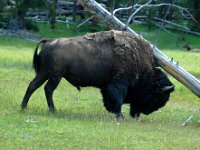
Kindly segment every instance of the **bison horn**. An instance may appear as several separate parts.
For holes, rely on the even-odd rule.
[[[171,91],[171,92],[174,91],[175,86],[173,85],[171,86],[166,86],[162,88],[162,92]]]

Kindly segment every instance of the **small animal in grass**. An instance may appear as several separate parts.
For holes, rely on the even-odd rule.
[[[156,61],[153,56],[153,51],[148,42],[127,32],[111,30],[112,31],[99,32],[83,36],[68,38],[46,39],[38,43],[33,58],[33,64],[36,74],[35,78],[30,83],[21,104],[22,109],[26,108],[30,97],[34,91],[47,81],[47,82],[44,88],[48,106],[51,112],[55,111],[53,100],[53,93],[61,80],[61,78],[64,78],[79,90],[82,87],[92,86],[100,89],[102,96],[104,105],[107,111],[115,114],[117,120],[123,118],[121,108],[123,104],[130,104],[130,115],[137,118],[142,113],[147,115],[155,111],[164,106],[170,97],[170,93],[174,91],[174,86],[167,77],[157,65]],[[37,52],[40,44],[42,45],[40,53]]]
[[[200,53],[200,49],[194,48],[190,48],[192,47],[188,44],[190,43],[186,43],[183,47],[184,48],[186,48],[188,52],[195,52]]]

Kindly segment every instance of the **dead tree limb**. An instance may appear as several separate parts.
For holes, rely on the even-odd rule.
[[[200,81],[197,79],[192,75],[186,71],[181,67],[176,64],[172,61],[165,55],[155,46],[152,43],[151,46],[153,50],[154,57],[156,58],[159,65],[170,74],[189,89],[196,95],[199,97],[200,97]],[[130,28],[128,27],[118,19],[110,13],[104,8],[94,0],[78,0],[78,1],[83,7],[87,8],[90,12],[98,14],[100,17],[114,29],[121,30],[125,30],[137,36],[140,36]]]
[[[162,27],[161,28],[166,31],[166,29],[175,30],[181,31],[182,32],[186,32],[186,33],[195,35],[200,36],[200,32],[191,31],[190,29],[184,26],[183,26],[171,21],[162,19],[157,17],[153,17],[154,21],[155,21],[154,24],[159,27],[160,27],[159,21],[160,22],[164,21],[165,25]],[[148,23],[142,20],[144,20],[148,17],[146,16],[135,16],[134,19],[134,23],[145,24],[146,24]],[[168,31],[167,31],[168,33],[170,32]]]
[[[136,11],[130,16],[135,16],[141,9],[145,7],[149,7],[153,8],[154,7],[169,6],[172,4],[168,3],[166,3],[154,4],[153,5],[148,3],[151,3],[151,0],[149,0],[147,3],[143,4],[136,4],[132,6],[121,8],[119,8],[113,11],[113,15],[119,11],[123,11],[131,9],[135,9]],[[187,10],[188,9],[175,4],[173,4],[173,7],[178,9],[182,16],[188,19],[190,19],[190,18],[194,21],[196,22],[195,18],[193,17],[191,13]],[[188,18],[183,12],[186,12],[189,16]]]
[[[184,127],[188,125],[188,124],[191,120],[193,116],[192,114],[186,121],[182,123],[182,127]]]
[[[150,8],[165,6],[171,6],[178,9],[181,14],[184,18],[190,19],[190,17],[193,21],[197,22],[196,21],[187,9],[188,8],[185,8],[175,4],[171,5],[170,3],[166,3],[154,4],[153,5],[151,4],[152,0],[150,0],[144,4],[135,4],[135,5],[123,8],[119,8],[113,11],[113,14],[114,16],[116,12],[121,11],[132,9],[136,10],[130,15],[130,16],[126,24],[128,26],[131,21],[134,21],[131,19],[135,18],[133,17],[137,15],[136,14],[140,12],[140,10],[141,10],[145,7],[152,7]],[[183,12],[186,12],[189,16],[189,17],[184,14]]]
[[[79,28],[86,23],[94,18],[94,16],[91,16],[85,20],[78,25],[77,26],[76,28]]]
[[[188,9],[175,4],[173,4],[174,9],[175,8],[178,8],[180,12],[182,9],[182,13],[184,11],[188,14],[189,14],[190,18],[196,22],[195,18],[191,15],[193,14],[190,14],[191,13],[187,10]],[[159,4],[149,4],[144,6],[147,7],[158,7],[165,6],[169,6],[172,4],[168,3],[161,3]],[[138,4],[136,4],[135,7],[140,7],[144,5]]]
[[[133,18],[137,13],[138,12],[144,7],[151,3],[152,0],[149,0],[148,2],[143,5],[141,5],[136,11],[135,10],[133,14],[132,12],[132,14],[129,18],[126,24],[127,27]]]
[[[113,14],[114,16],[116,12],[121,11],[132,9],[134,6],[130,6],[128,7],[115,9],[113,12]]]
[[[165,23],[175,27],[179,29],[183,29],[180,31],[184,31],[185,32],[194,34],[200,36],[200,33],[193,31],[192,31],[188,28],[180,25],[176,23],[166,20],[161,19],[156,17],[153,17],[154,20],[159,21],[164,21]]]

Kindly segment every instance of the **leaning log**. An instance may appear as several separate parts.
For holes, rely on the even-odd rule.
[[[200,81],[177,64],[172,61],[165,55],[155,46],[152,44],[151,43],[151,47],[153,50],[154,57],[155,57],[157,61],[160,66],[161,67],[175,78],[193,92],[196,96],[200,97]],[[89,11],[96,14],[101,18],[107,23],[109,24],[111,28],[118,30],[124,30],[133,34],[137,36],[141,36],[139,35],[129,27],[128,27],[104,8],[94,0],[78,0],[79,3]]]

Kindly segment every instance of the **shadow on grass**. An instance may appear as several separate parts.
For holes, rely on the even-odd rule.
[[[23,112],[23,115],[28,115],[33,116],[36,120],[40,120],[35,118],[40,117],[44,117],[46,120],[51,119],[59,119],[67,123],[68,122],[87,122],[89,123],[102,122],[106,124],[109,123],[116,123],[119,125],[116,121],[115,116],[112,114],[107,112],[103,113],[91,112],[83,113],[85,112],[74,112],[63,110],[53,114],[46,111],[36,110],[32,110],[35,112],[31,113]],[[156,115],[157,116],[143,116],[143,115],[138,119],[134,119],[129,116],[126,113],[125,118],[125,119],[120,121],[119,123],[123,125],[131,124],[134,125],[145,126],[154,127],[158,125],[159,126],[164,128],[164,126],[169,126],[167,125],[173,126],[177,128],[183,128],[200,129],[200,123],[198,117],[195,115],[192,119],[186,126],[182,126],[182,125],[186,120],[189,117],[187,116],[179,118],[174,118],[172,119],[168,117]]]
[[[107,111],[98,113],[94,110],[93,112],[91,111],[86,112],[80,111],[75,112],[70,110],[60,110],[55,113],[50,113],[48,110],[39,108],[35,108],[35,109],[23,111],[19,111],[21,115],[25,116],[26,115],[31,116],[34,118],[38,116],[39,117],[43,117],[46,119],[60,119],[63,121],[70,121],[91,122],[96,122],[113,123],[117,123],[115,117],[115,115],[108,112]],[[199,117],[195,114],[191,122],[188,123],[187,126],[182,126],[183,122],[186,121],[186,120],[188,116],[183,116],[175,118],[173,118],[169,117],[169,114],[164,115],[164,114],[160,116],[159,114],[150,115],[146,116],[147,115],[141,115],[140,119],[135,119],[130,116],[129,114],[125,114],[124,119],[119,122],[123,124],[131,124],[135,125],[136,124],[148,126],[156,126],[154,125],[164,126],[171,125],[182,128],[188,127],[190,128],[199,129],[200,127]]]
[[[105,111],[106,112],[101,111],[103,112],[98,113],[95,111],[91,111],[93,110],[86,112],[81,111],[75,110],[77,111],[67,110],[58,110],[54,113],[50,112],[46,109],[36,108],[31,108],[31,111],[30,109],[24,110],[19,110],[19,112],[22,116],[23,115],[40,116],[52,118],[60,119],[68,121],[106,121],[110,122],[115,120],[115,115]]]
[[[47,106],[48,105],[38,105],[38,104],[30,106],[27,110],[21,111],[20,112],[21,115],[24,116],[30,115],[36,118],[52,119],[59,119],[62,121],[75,121],[96,122],[101,122],[110,123],[114,121],[115,121],[115,115],[110,113],[105,110],[105,108],[102,103],[98,103],[97,105],[91,105],[90,103],[83,105],[82,103],[82,105],[78,103],[68,103],[68,104],[64,106],[58,105],[57,110],[57,112],[53,114],[48,111]],[[121,122],[128,123],[134,123],[146,125],[157,124],[157,125],[162,124],[163,126],[166,124],[172,124],[177,126],[181,126],[181,125],[191,114],[194,116],[190,125],[190,122],[189,125],[190,127],[195,128],[199,127],[200,129],[200,119],[199,115],[200,109],[195,104],[188,102],[189,103],[185,103],[179,102],[181,103],[170,104],[169,103],[167,107],[162,108],[157,111],[154,112],[149,115],[143,115],[143,113],[139,119],[140,120],[133,119],[129,114],[129,105],[123,105],[123,112],[125,119]],[[200,76],[200,72],[194,75]],[[74,106],[74,105],[78,105],[79,106]],[[61,109],[58,108],[60,107]]]

